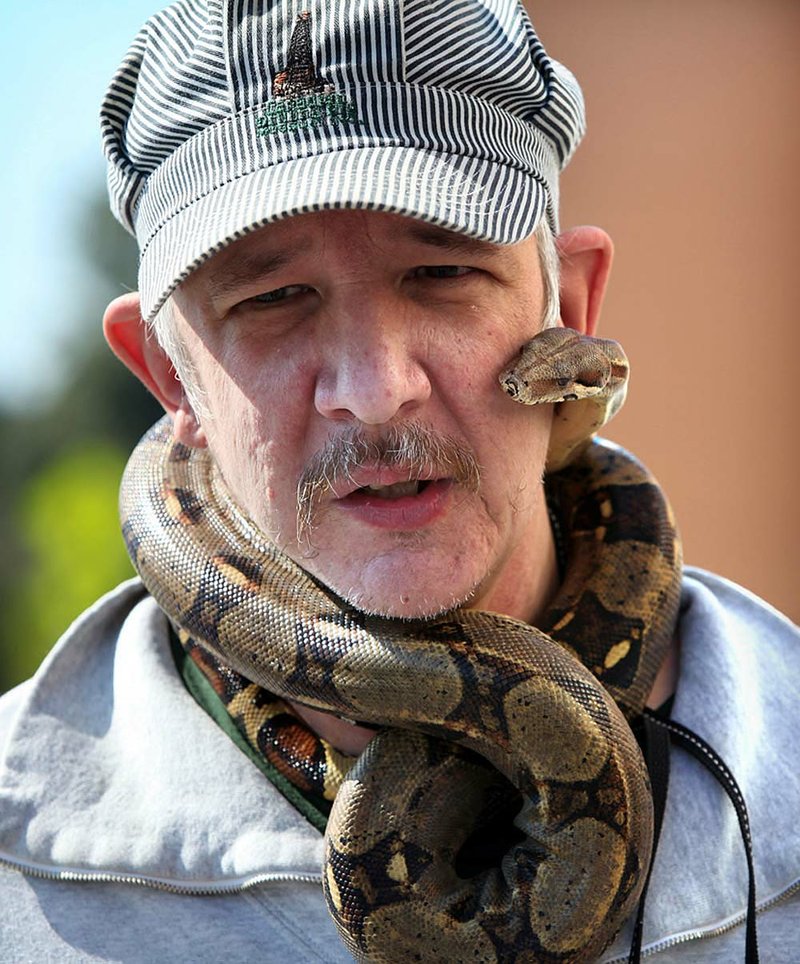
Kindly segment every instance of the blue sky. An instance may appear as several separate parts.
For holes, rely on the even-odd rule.
[[[3,294],[3,350],[0,354],[0,406],[25,407],[58,385],[61,358],[75,318],[69,291],[79,285],[84,291],[89,271],[73,252],[71,228],[82,203],[104,183],[104,165],[99,144],[97,112],[108,81],[143,21],[163,4],[158,0],[86,0],[82,3],[65,3],[52,0],[29,4],[3,0],[0,39],[0,90],[4,91],[0,116],[0,209],[3,226],[3,243],[0,258],[0,290]],[[87,325],[96,324],[99,338],[99,319],[87,319]]]

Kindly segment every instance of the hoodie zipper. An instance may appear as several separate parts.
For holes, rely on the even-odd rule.
[[[92,883],[107,883],[146,887],[154,890],[182,896],[214,896],[239,894],[259,885],[272,882],[296,882],[322,884],[322,875],[311,873],[264,873],[253,876],[243,883],[221,883],[203,886],[186,886],[139,875],[65,870],[52,871],[0,856],[0,867],[7,867],[18,871],[27,876],[59,882]],[[726,923],[710,930],[692,930],[659,941],[642,950],[642,957],[650,957],[665,950],[687,942],[712,939],[731,931],[744,922],[746,915],[742,913]],[[761,914],[800,892],[800,879],[785,890],[762,903],[757,909],[757,913]],[[606,964],[624,964],[628,959],[628,954],[607,959]]]
[[[674,936],[662,939],[642,949],[642,958],[653,956],[663,951],[684,943],[715,938],[735,929],[746,921],[746,913],[743,912],[728,921],[710,930],[689,930]],[[797,880],[783,891],[767,899],[757,907],[756,912],[758,916],[800,892],[800,880]],[[628,953],[605,960],[605,964],[624,964],[629,960]]]
[[[141,875],[109,872],[97,872],[78,870],[50,870],[0,856],[0,867],[7,867],[18,871],[27,876],[59,882],[96,883],[110,883],[145,887],[155,890],[183,896],[207,896],[230,895],[240,893],[265,883],[274,882],[297,882],[322,884],[322,874],[279,872],[256,874],[245,882],[220,883],[200,885],[179,884]]]

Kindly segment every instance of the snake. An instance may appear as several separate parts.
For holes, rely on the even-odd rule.
[[[500,389],[520,405],[553,404],[553,424],[546,476],[547,494],[566,537],[567,561],[560,587],[536,627],[497,613],[461,608],[424,620],[392,620],[360,612],[292,561],[237,506],[207,449],[190,448],[173,439],[169,416],[157,423],[134,449],[123,477],[120,496],[121,526],[131,558],[147,589],[170,620],[239,673],[286,699],[373,725],[377,731],[342,782],[327,822],[322,878],[328,911],[353,958],[371,962],[572,962],[596,960],[635,908],[650,864],[653,832],[652,799],[647,770],[630,724],[641,712],[675,631],[680,577],[680,545],[669,505],[653,477],[630,453],[593,435],[619,406],[627,386],[628,362],[619,345],[558,327],[540,331],[499,376]],[[478,845],[493,834],[499,813],[511,824],[500,853],[484,854]]]

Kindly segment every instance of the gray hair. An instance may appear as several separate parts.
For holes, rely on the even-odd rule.
[[[159,345],[171,360],[177,376],[196,416],[208,419],[214,417],[205,402],[205,391],[202,387],[194,364],[190,356],[185,343],[180,337],[175,320],[175,305],[173,297],[169,296],[149,324],[150,333],[154,335]]]
[[[171,360],[188,399],[196,415],[203,418],[211,418],[212,414],[205,403],[205,393],[199,382],[195,368],[184,343],[178,333],[175,321],[173,297],[169,296],[150,323],[151,330],[161,347]],[[538,255],[544,290],[544,306],[541,327],[546,328],[554,326],[558,320],[560,307],[559,286],[559,260],[554,234],[547,220],[543,218],[534,233],[537,243]]]
[[[560,268],[559,257],[554,234],[547,219],[543,218],[534,233],[537,243],[538,256],[544,291],[544,305],[542,317],[542,328],[552,327],[557,323],[560,313]]]

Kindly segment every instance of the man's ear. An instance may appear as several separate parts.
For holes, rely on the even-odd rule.
[[[156,398],[173,420],[173,432],[175,439],[191,447],[205,447],[207,443],[205,434],[189,401],[182,384],[170,360],[141,317],[139,293],[133,292],[119,297],[110,303],[103,317],[103,329],[105,337],[112,351],[140,380]]]
[[[613,244],[607,233],[598,227],[581,226],[566,231],[559,235],[556,242],[560,261],[560,311],[564,325],[589,335],[594,335],[603,301],[613,258]]]

